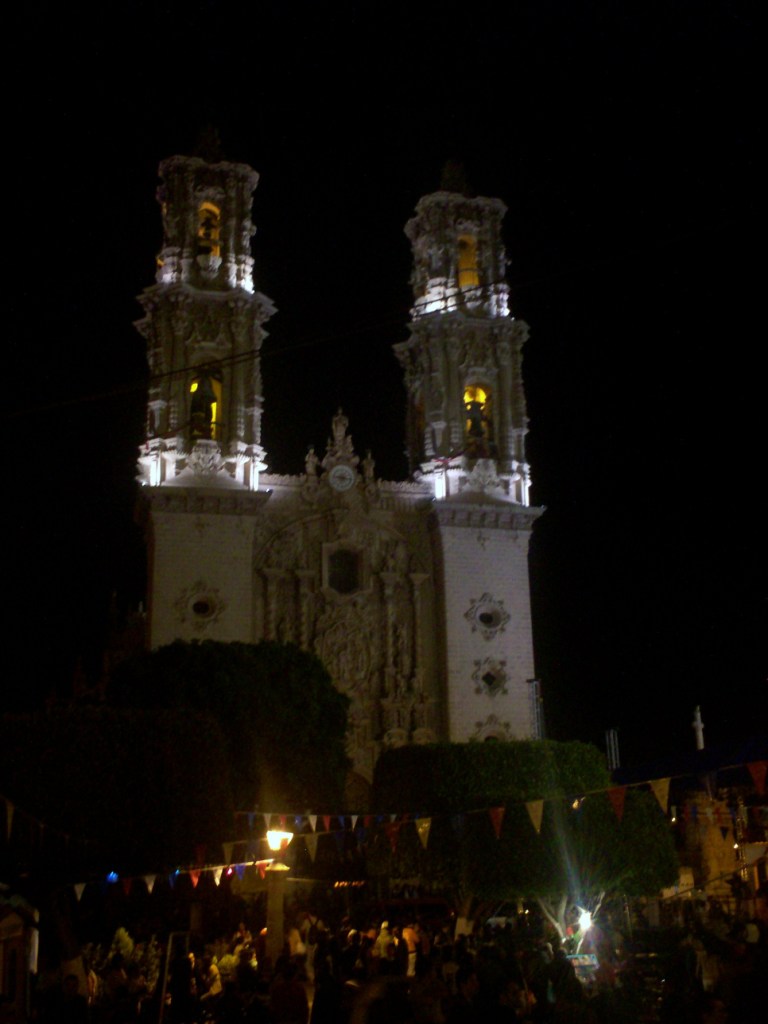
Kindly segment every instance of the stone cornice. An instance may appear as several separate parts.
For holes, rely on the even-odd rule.
[[[153,513],[211,514],[254,515],[259,512],[269,499],[270,495],[265,491],[252,492],[227,490],[219,492],[199,489],[160,487],[156,488],[142,488],[141,499],[147,502]]]
[[[499,529],[520,532],[531,531],[536,520],[544,512],[544,508],[497,503],[489,504],[481,503],[434,502],[433,511],[439,525],[455,527]]]

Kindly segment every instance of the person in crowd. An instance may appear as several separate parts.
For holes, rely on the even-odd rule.
[[[481,1024],[476,1005],[476,1000],[479,989],[479,981],[477,973],[473,965],[465,964],[459,967],[455,975],[456,994],[446,1000],[447,1010],[447,1024]]]
[[[269,992],[269,1009],[275,1024],[308,1024],[309,1016],[309,1005],[305,987],[299,977],[299,968],[295,962],[284,955],[277,958],[273,980]]]
[[[387,957],[389,947],[393,940],[389,925],[389,921],[384,920],[382,923],[372,949],[372,955],[375,961],[379,961]]]

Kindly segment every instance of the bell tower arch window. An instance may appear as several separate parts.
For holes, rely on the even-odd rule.
[[[196,251],[198,255],[220,257],[221,209],[210,201],[203,201],[198,208],[198,222]]]
[[[189,390],[190,394],[190,433],[192,440],[218,440],[221,426],[219,417],[222,403],[222,387],[220,378],[211,374],[202,373],[190,382]]]
[[[461,289],[478,287],[480,283],[477,256],[477,241],[473,235],[461,234],[458,240],[458,284]]]
[[[469,445],[481,449],[491,444],[493,440],[491,397],[490,391],[485,386],[478,384],[470,384],[464,390],[465,426],[466,437]]]

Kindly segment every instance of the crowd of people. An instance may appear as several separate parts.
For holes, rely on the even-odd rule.
[[[716,914],[712,919],[713,930],[696,928],[679,937],[663,962],[663,976],[650,977],[647,966],[616,932],[596,930],[591,939],[593,970],[580,978],[566,950],[546,934],[520,927],[515,920],[455,937],[453,925],[430,926],[417,920],[381,921],[357,930],[346,918],[333,927],[306,911],[287,930],[283,954],[270,964],[265,929],[253,936],[244,922],[233,935],[195,954],[184,945],[170,959],[161,982],[152,987],[135,964],[124,963],[118,953],[109,960],[98,979],[89,977],[87,994],[79,993],[77,976],[65,977],[56,996],[41,1006],[40,1024],[501,1024],[651,1024],[754,1024],[764,1021],[768,997],[768,933],[758,922],[733,922],[729,930]]]

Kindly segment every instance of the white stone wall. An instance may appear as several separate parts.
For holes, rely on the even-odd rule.
[[[153,516],[153,534],[151,558],[150,640],[152,647],[162,646],[175,640],[212,639],[220,641],[253,642],[252,573],[253,521],[250,516],[231,514],[176,513],[156,511]]]
[[[457,742],[494,736],[511,739],[531,737],[534,730],[529,680],[534,677],[534,669],[527,555],[530,532],[465,525],[440,527],[445,580],[444,591],[449,739]],[[481,678],[486,674],[496,675],[498,684],[487,685]],[[488,619],[487,629],[482,619]]]

